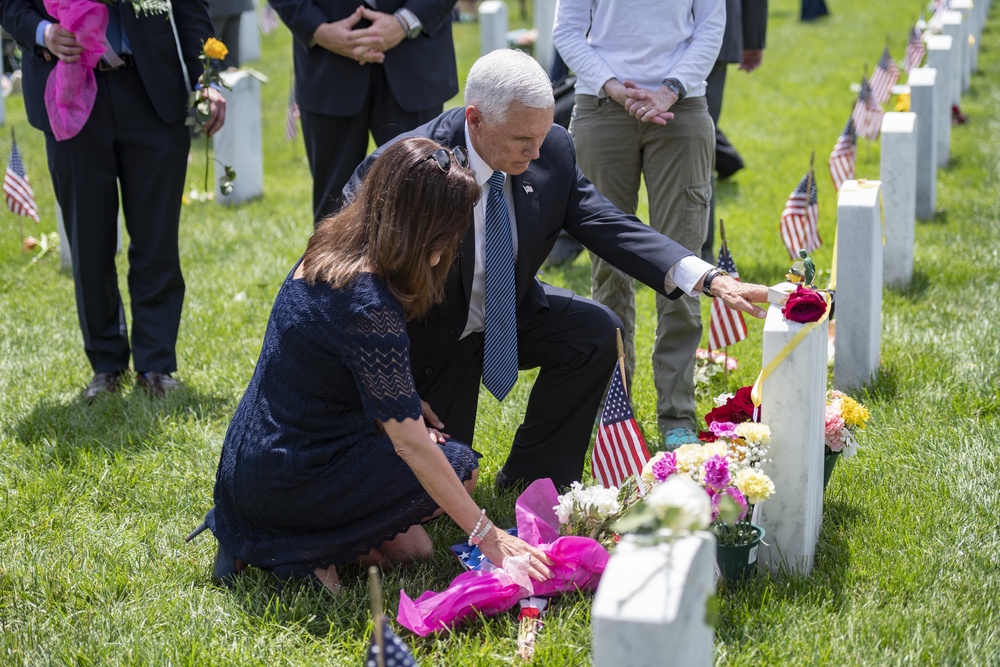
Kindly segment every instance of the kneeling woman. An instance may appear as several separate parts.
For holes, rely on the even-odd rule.
[[[442,298],[445,278],[481,191],[460,148],[453,152],[428,139],[412,138],[394,144],[374,163],[353,203],[321,224],[276,297],[255,371],[226,435],[217,472],[213,507],[205,521],[219,541],[214,577],[228,584],[247,564],[262,568],[283,579],[316,576],[334,593],[340,588],[335,566],[353,562],[386,566],[428,556],[434,547],[420,523],[442,509],[499,565],[506,556],[530,554],[536,579],[549,576],[545,554],[493,526],[470,496],[478,475],[478,456],[471,448],[425,426],[411,371],[406,321],[423,315]]]

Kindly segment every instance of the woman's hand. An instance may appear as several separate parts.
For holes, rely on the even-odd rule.
[[[494,564],[501,568],[505,558],[529,555],[529,576],[533,579],[540,582],[550,579],[552,574],[548,566],[552,566],[552,561],[539,549],[504,531],[494,527],[492,531],[484,538],[479,547],[485,556]]]

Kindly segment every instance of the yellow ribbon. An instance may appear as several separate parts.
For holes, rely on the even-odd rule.
[[[801,342],[805,337],[828,318],[831,302],[828,294],[822,294],[827,304],[826,309],[820,319],[814,322],[807,323],[761,371],[752,388],[751,397],[754,407],[760,407],[762,400],[761,393],[763,381],[771,375],[774,371]]]

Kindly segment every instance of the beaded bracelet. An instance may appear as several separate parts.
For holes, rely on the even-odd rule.
[[[485,524],[479,532],[471,536],[470,537],[470,543],[476,546],[480,544],[489,532],[493,529],[494,525],[491,520],[487,520]]]
[[[483,523],[486,518],[486,509],[481,509],[480,517],[478,521],[469,535],[468,543],[469,547],[474,545],[473,539],[478,533]]]

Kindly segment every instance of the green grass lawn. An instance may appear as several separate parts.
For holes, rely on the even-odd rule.
[[[361,665],[370,630],[366,578],[359,568],[342,568],[346,592],[339,598],[292,586],[278,595],[263,573],[249,574],[233,592],[212,586],[209,574],[216,543],[207,535],[188,545],[182,538],[209,510],[220,441],[254,366],[273,296],[311,233],[310,182],[301,141],[282,140],[291,66],[289,33],[283,28],[262,40],[262,59],[253,65],[271,77],[264,89],[265,197],[237,208],[194,202],[184,208],[180,237],[187,292],[178,350],[183,391],[157,402],[129,385],[122,394],[87,407],[76,398],[90,376],[76,320],[72,280],[52,253],[37,261],[21,251],[17,218],[4,212],[0,235],[0,665]],[[909,289],[884,291],[881,371],[861,399],[873,414],[858,457],[837,464],[828,492],[813,575],[778,580],[762,574],[747,587],[723,591],[715,654],[719,665],[822,664],[989,665],[1000,661],[1000,435],[999,327],[992,321],[1000,307],[1000,207],[1000,15],[996,11],[983,36],[979,68],[962,106],[972,123],[953,129],[950,165],[938,173],[938,215],[916,227],[915,278]],[[744,156],[748,168],[718,187],[718,204],[742,278],[767,284],[779,281],[790,263],[778,236],[778,219],[785,199],[806,171],[811,149],[816,153],[823,248],[813,255],[821,269],[830,265],[837,204],[824,164],[854,102],[848,86],[876,62],[888,34],[897,60],[920,4],[907,0],[835,0],[829,19],[800,25],[794,0],[774,0],[763,68],[748,76],[732,68],[721,125]],[[403,634],[423,665],[504,665],[513,663],[518,623],[513,613],[473,622],[448,635],[420,639]],[[502,405],[483,392],[476,444],[486,455],[477,499],[499,523],[513,522],[513,496],[495,498],[491,486],[526,402],[531,376],[527,373]],[[588,665],[591,595],[569,595],[554,604],[538,641],[537,665]],[[444,588],[460,569],[445,547],[465,536],[446,518],[429,527],[440,548],[433,560],[385,574],[386,607],[394,613],[400,587],[412,595]],[[54,232],[55,216],[42,136],[27,125],[20,97],[7,98],[7,124],[14,126],[44,221],[25,233]],[[639,360],[633,398],[640,423],[655,438],[655,394],[647,360],[653,335],[653,292],[640,290]],[[751,321],[749,339],[733,349],[741,365],[726,381],[717,376],[698,399],[703,413],[713,395],[752,382],[759,370],[762,324]],[[589,293],[589,263],[585,256],[544,278]],[[478,27],[459,24],[456,33],[462,78],[478,52]],[[858,176],[878,178],[879,146],[861,140]],[[201,144],[195,143],[188,186],[201,188],[204,164]],[[525,25],[512,1],[512,28]],[[127,261],[119,257],[123,291]]]

